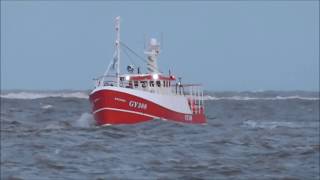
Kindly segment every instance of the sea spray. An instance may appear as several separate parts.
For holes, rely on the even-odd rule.
[[[87,128],[91,127],[95,125],[95,122],[93,117],[92,114],[85,112],[87,113],[82,113],[80,117],[75,121],[74,126],[77,127],[83,128]]]

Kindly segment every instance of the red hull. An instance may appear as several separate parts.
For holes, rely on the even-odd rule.
[[[90,101],[92,105],[93,109],[92,111],[97,124],[99,125],[114,124],[130,124],[148,121],[154,119],[172,120],[177,122],[202,124],[206,123],[206,119],[203,110],[197,114],[188,114],[177,112],[159,105],[146,99],[126,93],[112,90],[99,90],[90,95]]]

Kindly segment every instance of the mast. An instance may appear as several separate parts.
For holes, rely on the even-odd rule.
[[[115,20],[116,20],[115,24],[116,36],[116,41],[115,41],[117,52],[117,71],[116,75],[117,81],[117,85],[119,88],[120,84],[120,16],[117,16]]]

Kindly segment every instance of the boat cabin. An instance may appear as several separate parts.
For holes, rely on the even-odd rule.
[[[120,86],[128,88],[136,89],[153,92],[164,92],[170,88],[171,86],[172,81],[174,81],[177,79],[173,76],[166,76],[159,74],[126,74],[121,76],[120,77]]]

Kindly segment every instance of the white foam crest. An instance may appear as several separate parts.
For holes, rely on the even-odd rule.
[[[44,109],[48,109],[53,108],[53,106],[49,104],[45,105],[44,105],[40,108]]]
[[[270,121],[272,122],[258,121],[248,120],[243,122],[243,125],[250,128],[257,128],[268,129],[272,129],[280,127],[293,128],[309,128],[318,127],[319,123],[315,122],[305,123],[298,123],[283,121],[284,122],[280,122]]]
[[[294,128],[298,126],[296,125],[291,122],[260,122],[249,120],[242,123],[244,124],[244,125],[249,127],[252,128],[260,128],[273,129],[281,126],[283,127],[287,127]]]
[[[82,113],[80,117],[75,121],[74,126],[77,127],[83,128],[87,128],[91,127],[95,125],[95,122],[93,117],[92,114],[88,113]]]
[[[205,101],[206,100],[238,100],[242,101],[253,100],[287,100],[292,99],[309,100],[320,100],[320,98],[316,97],[308,97],[294,96],[290,96],[282,97],[284,96],[268,97],[256,97],[240,96],[222,97],[209,96],[207,95],[203,97]]]
[[[1,98],[14,99],[36,99],[52,97],[72,98],[75,98],[88,99],[88,94],[87,94],[84,92],[59,92],[45,93],[39,92],[41,93],[29,92],[19,92],[17,93],[13,93],[1,94],[0,96]]]
[[[43,129],[48,130],[59,130],[64,128],[64,126],[57,124],[50,124],[48,125]]]

